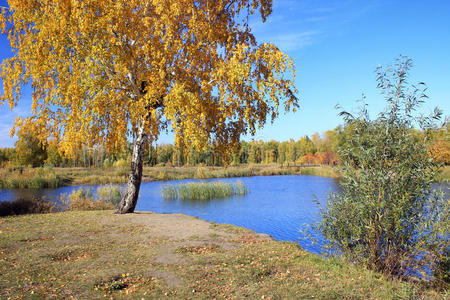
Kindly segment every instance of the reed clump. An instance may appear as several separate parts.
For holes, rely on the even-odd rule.
[[[111,203],[115,207],[119,204],[124,194],[124,188],[120,186],[116,185],[109,184],[107,185],[98,187],[97,190],[97,195],[98,199]]]
[[[193,182],[182,184],[169,184],[162,186],[161,191],[164,199],[196,200],[204,201],[214,199],[221,199],[237,195],[244,195],[248,193],[247,186],[242,181],[238,181],[235,183],[230,183],[218,181],[213,182]]]
[[[105,210],[114,209],[119,203],[123,195],[124,191],[122,187],[115,185],[111,185],[101,186],[97,188],[95,198],[93,190],[89,188],[87,189],[80,188],[77,190],[72,191],[72,193],[68,194],[61,194],[60,199],[66,209],[70,211],[91,210]]]

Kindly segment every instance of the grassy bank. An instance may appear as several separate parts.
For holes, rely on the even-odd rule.
[[[143,172],[143,181],[150,181],[159,180],[161,181],[187,179],[194,178],[198,179],[219,178],[244,177],[253,176],[288,175],[300,174],[333,177],[338,176],[334,169],[329,166],[305,168],[290,168],[277,165],[239,165],[241,166],[219,167],[209,167],[205,166],[197,167],[191,167],[187,166],[179,167],[144,167]],[[74,185],[87,184],[124,183],[128,180],[128,167],[123,168],[95,169],[57,169],[62,172],[69,178],[71,178]]]
[[[51,168],[0,168],[0,189],[25,188],[33,188],[37,189],[48,188],[55,188],[67,184],[71,180],[59,172],[55,169]]]
[[[408,283],[388,279],[379,274],[357,268],[334,259],[325,259],[302,250],[295,243],[277,242],[244,229],[228,225],[211,223],[183,215],[173,214],[166,215],[147,213],[124,215],[115,215],[110,211],[95,211],[91,212],[73,212],[0,218],[0,298],[70,298],[97,299],[111,296],[116,299],[167,298],[244,298],[261,299],[265,298],[372,299],[437,299],[446,297],[420,283]]]
[[[128,167],[110,167],[108,168],[38,168],[34,169],[26,168],[19,169],[7,168],[0,169],[0,188],[38,188],[57,187],[65,185],[82,185],[117,184],[127,183],[129,172]],[[161,180],[159,181],[186,179],[194,178],[198,179],[239,177],[260,176],[283,175],[310,175],[326,177],[339,178],[337,168],[328,166],[310,167],[287,167],[274,164],[272,165],[247,165],[231,166],[226,168],[222,167],[191,167],[187,166],[179,167],[144,167],[143,172],[143,181],[150,181]],[[444,182],[449,182],[450,178],[450,166],[445,166],[435,181]]]
[[[129,171],[128,167],[110,167],[108,168],[56,168],[16,169],[8,168],[0,169],[0,188],[35,188],[56,187],[64,185],[82,185],[115,184],[126,183],[128,179]],[[191,167],[187,166],[179,167],[144,167],[143,172],[143,181],[188,179],[193,178],[199,179],[239,177],[301,174],[302,175],[312,175],[328,177],[339,177],[334,168],[328,166],[314,167],[285,167],[277,165],[239,165],[241,166],[219,167]]]

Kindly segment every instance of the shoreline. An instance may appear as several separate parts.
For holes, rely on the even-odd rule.
[[[0,169],[0,189],[28,188],[32,189],[53,188],[65,186],[100,185],[111,184],[123,184],[127,182],[128,178],[128,167],[92,168],[60,168],[45,167],[41,168],[6,168]],[[287,175],[308,175],[340,179],[337,167],[326,166],[300,167],[284,166],[276,164],[270,165],[243,165],[224,167],[198,166],[168,167],[157,166],[153,167],[145,166],[143,170],[143,175],[142,182],[163,181],[191,179],[230,178],[241,177]],[[450,182],[450,166],[444,166],[441,173],[436,178],[436,183],[446,183]]]
[[[362,269],[334,258],[326,258],[307,252],[294,243],[276,241],[267,235],[259,234],[244,228],[226,224],[218,224],[182,214],[160,214],[140,211],[133,214],[116,215],[109,211],[73,211],[48,214],[15,216],[0,218],[0,272],[2,276],[0,280],[0,297],[52,297],[99,298],[108,297],[128,299],[155,298],[165,297],[174,298],[290,298],[356,298],[379,299],[406,298],[444,298],[445,296],[421,283],[406,282],[387,278],[380,274]]]
[[[129,170],[128,167],[95,168],[91,169],[87,168],[59,168],[43,167],[45,168],[27,169],[0,169],[0,189],[21,188],[54,188],[64,186],[117,184],[127,183]],[[191,167],[187,166],[179,167],[144,167],[143,172],[142,182],[161,181],[188,179],[231,178],[240,177],[283,175],[310,175],[335,178],[339,177],[335,168],[329,166],[311,167],[285,167],[278,165],[239,165],[241,166],[217,167],[201,166]]]

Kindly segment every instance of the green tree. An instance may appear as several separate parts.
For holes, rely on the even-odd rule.
[[[296,149],[297,147],[296,154],[296,160],[301,159],[304,155],[309,154],[314,154],[315,152],[315,148],[314,144],[311,139],[307,136],[303,136],[296,144]]]
[[[334,152],[336,147],[334,146],[337,144],[336,131],[334,130],[327,130],[323,135],[323,137],[321,145],[319,151],[322,152],[326,153],[329,152]]]
[[[323,141],[321,138],[321,135],[317,132],[311,135],[311,141],[313,145],[313,151],[311,152],[306,152],[309,153],[314,153],[318,151],[321,151],[321,145]]]
[[[248,163],[249,153],[249,145],[247,142],[243,141],[241,141],[240,144],[240,152],[239,150],[240,158],[240,163],[242,164],[246,164]]]
[[[155,147],[151,144],[149,144],[148,147],[148,153],[146,153],[147,160],[147,164],[151,166],[153,166],[157,164],[157,152],[156,147]]]
[[[13,148],[0,148],[0,167],[1,167],[13,161],[15,154],[15,149]]]
[[[156,149],[157,153],[157,163],[160,164],[165,164],[169,162],[172,163],[172,157],[174,152],[174,148],[173,145],[169,144],[160,144],[162,145],[158,145]]]
[[[41,142],[41,141],[32,134],[28,132],[24,129],[20,129],[18,133],[18,139],[15,143],[15,154],[14,161],[17,165],[22,166],[28,166],[37,167],[42,166],[47,158],[46,148]]]
[[[295,141],[291,138],[287,146],[286,155],[286,159],[288,163],[295,163],[297,155],[297,149]]]
[[[47,158],[45,161],[45,163],[56,167],[61,166],[63,160],[60,154],[59,154],[57,145],[53,142],[49,142],[47,146]]]
[[[431,141],[426,134],[420,140],[414,132],[414,126],[419,126],[426,132],[441,115],[437,109],[434,115],[429,117],[415,116],[414,110],[426,99],[424,84],[412,85],[407,82],[408,73],[412,64],[410,59],[401,56],[393,67],[377,68],[378,85],[388,104],[387,109],[372,121],[369,117],[367,106],[363,105],[358,117],[342,111],[341,115],[353,130],[353,135],[348,137],[347,147],[339,150],[340,157],[343,163],[342,172],[342,193],[332,195],[326,207],[322,212],[323,219],[318,227],[329,242],[328,246],[351,260],[367,267],[387,274],[401,276],[416,274],[420,272],[426,276],[426,270],[438,270],[438,264],[442,259],[449,247],[449,202],[443,195],[432,189],[432,182],[438,168],[429,155],[428,146]]]
[[[279,164],[283,164],[286,163],[287,158],[286,157],[287,150],[288,144],[288,142],[280,142],[278,146],[278,162]]]
[[[264,161],[263,161],[265,164],[276,163],[278,158],[278,147],[279,143],[277,141],[273,140],[271,140],[271,141],[263,143],[262,148],[264,149],[263,154],[264,152]]]
[[[260,154],[258,144],[256,141],[253,140],[249,142],[249,150],[248,163],[251,164],[256,164],[260,162]]]
[[[174,166],[182,166],[185,164],[184,155],[185,150],[183,146],[179,147],[175,146],[173,152],[172,156],[171,161]]]

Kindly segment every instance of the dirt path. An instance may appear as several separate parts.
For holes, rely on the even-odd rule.
[[[167,243],[158,248],[157,255],[154,260],[154,263],[162,265],[183,265],[186,261],[188,257],[176,252],[190,252],[203,253],[214,252],[233,249],[242,245],[242,240],[246,240],[251,239],[257,241],[271,240],[271,236],[264,234],[257,234],[246,229],[235,227],[225,224],[220,224],[212,223],[193,217],[182,214],[160,214],[149,212],[136,212],[135,214],[122,216],[123,221],[145,226],[153,238],[164,239]],[[183,282],[174,275],[168,272],[155,271],[151,273],[157,277],[161,277],[169,286],[180,286]]]

